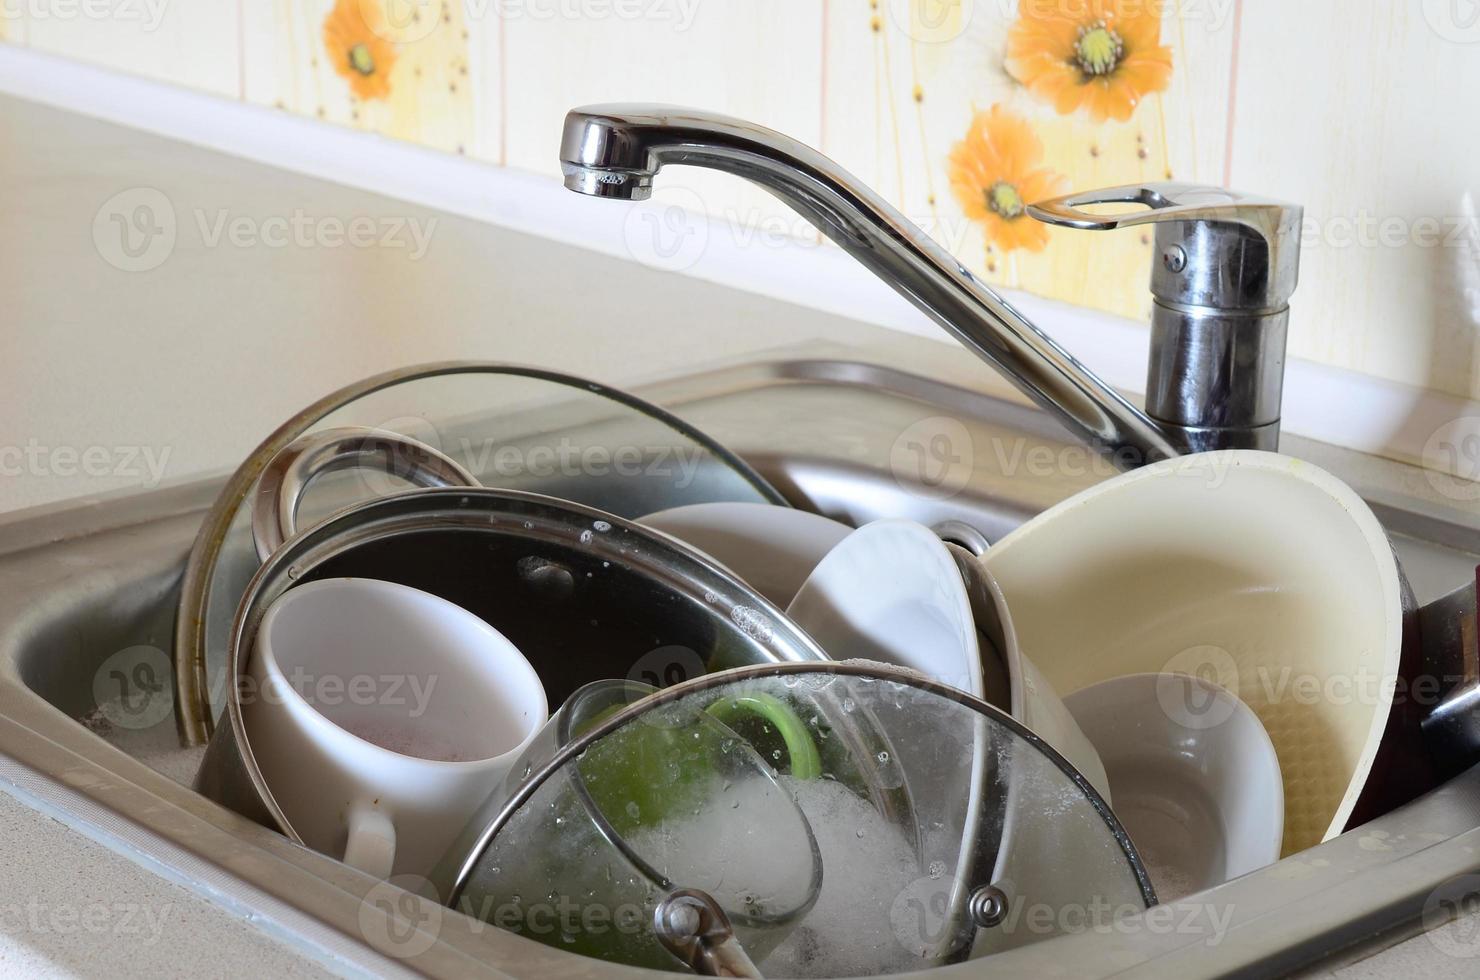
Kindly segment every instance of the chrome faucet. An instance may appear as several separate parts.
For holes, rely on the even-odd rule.
[[[1221,448],[1277,449],[1289,298],[1297,281],[1301,207],[1213,188],[1171,183],[1121,187],[1041,202],[1027,209],[1038,220],[1098,231],[1154,222],[1158,257],[1151,276],[1155,304],[1145,413],[1107,385],[881,197],[818,151],[763,126],[706,112],[667,106],[613,104],[572,109],[565,121],[561,154],[566,187],[584,195],[633,201],[649,198],[656,172],[668,164],[710,168],[748,178],[779,197],[1069,428],[1126,469],[1182,453]],[[1109,216],[1092,214],[1084,207],[1113,203],[1143,206]]]

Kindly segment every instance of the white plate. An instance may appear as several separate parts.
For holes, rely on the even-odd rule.
[[[982,698],[985,693],[977,634],[966,589],[951,553],[932,531],[916,523],[893,519],[874,522],[848,535],[820,561],[787,607],[787,614],[814,638],[826,653],[837,660],[866,659],[906,667]]]

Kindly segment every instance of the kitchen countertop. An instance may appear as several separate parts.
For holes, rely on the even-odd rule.
[[[250,923],[149,871],[10,796],[0,793],[0,839],[4,839],[6,854],[0,872],[0,974],[15,977],[107,977],[216,976],[314,978],[338,975],[272,940]]]
[[[0,513],[227,469],[291,412],[344,383],[394,366],[449,358],[477,358],[542,364],[623,385],[808,339],[887,349],[897,337],[887,331],[446,215],[9,98],[0,102],[0,295],[5,295],[6,325],[0,333]],[[174,884],[31,807],[0,785],[0,831],[8,847],[0,881],[0,971],[40,976],[320,976],[344,966],[311,961],[229,910]],[[388,249],[213,237],[212,229],[243,217],[257,229],[293,215],[422,223],[426,247]],[[1466,919],[1342,967],[1311,973],[1355,978],[1419,972],[1435,980],[1474,976],[1480,919]],[[142,189],[162,194],[175,215],[175,244],[163,262],[146,271],[126,271],[131,259],[112,245],[111,202]],[[963,357],[962,375],[1000,391],[989,369]]]

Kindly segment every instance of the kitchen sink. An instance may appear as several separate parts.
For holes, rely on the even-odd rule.
[[[103,709],[111,657],[133,650],[131,665],[159,665],[123,679],[168,693],[170,643],[186,554],[221,481],[210,481],[31,512],[0,521],[0,778],[11,793],[255,922],[308,955],[345,973],[604,977],[636,974],[516,937],[360,874],[214,804],[188,788],[204,748],[183,747],[169,719],[146,725],[120,724]],[[796,504],[856,524],[886,516],[906,517],[935,527],[971,548],[987,547],[1022,521],[1113,473],[1036,409],[959,384],[872,363],[835,348],[802,348],[773,359],[729,365],[639,389],[741,454]],[[1480,767],[1361,827],[1221,887],[1102,928],[1090,928],[1005,953],[990,962],[1005,975],[1098,977],[1135,969],[1139,975],[1185,977],[1284,973],[1356,956],[1415,933],[1427,912],[1444,911],[1454,880],[1480,868]],[[1287,436],[1283,449],[1331,470],[1363,494],[1388,529],[1421,604],[1455,600],[1480,565],[1480,521],[1447,502],[1415,468]],[[925,353],[917,364],[945,357],[942,345],[914,340]],[[945,968],[940,976],[979,974],[978,963]]]

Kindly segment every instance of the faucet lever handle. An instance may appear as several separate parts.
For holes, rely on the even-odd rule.
[[[1177,182],[1149,182],[1075,193],[1029,205],[1027,210],[1035,219],[1051,224],[1085,230],[1106,230],[1178,221],[1193,221],[1240,225],[1260,235],[1273,246],[1284,246],[1289,236],[1298,234],[1303,212],[1301,207],[1270,198],[1212,186]],[[1107,214],[1097,214],[1082,208],[1110,204],[1135,204],[1143,207]]]

